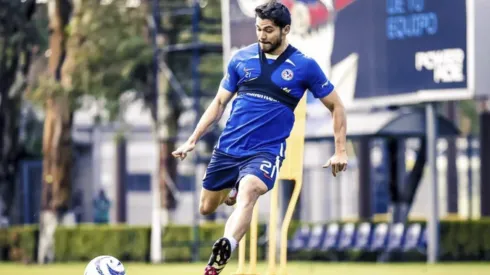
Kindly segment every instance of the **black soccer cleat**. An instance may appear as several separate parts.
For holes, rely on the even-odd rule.
[[[231,244],[227,238],[222,238],[215,242],[212,249],[212,253],[205,269],[204,275],[216,275],[220,274],[228,262],[228,261],[231,256]]]

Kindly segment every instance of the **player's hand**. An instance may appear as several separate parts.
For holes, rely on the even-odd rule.
[[[335,155],[331,157],[323,167],[324,168],[326,168],[331,167],[333,176],[336,177],[337,174],[343,171],[346,171],[347,167],[347,162],[348,158],[346,152],[341,152],[339,153],[335,153]]]
[[[188,152],[190,152],[195,149],[196,144],[192,142],[188,141],[185,142],[185,143],[181,145],[178,149],[171,153],[176,158],[180,158],[180,160],[184,160],[186,157]]]

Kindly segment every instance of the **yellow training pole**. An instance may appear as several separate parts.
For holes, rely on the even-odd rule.
[[[251,223],[250,234],[250,252],[249,258],[250,256],[249,269],[248,274],[251,275],[256,275],[257,273],[256,269],[257,261],[257,257],[258,235],[258,227],[259,213],[258,200],[257,202],[254,209]]]
[[[246,257],[245,259],[246,251],[246,235],[244,235],[244,236],[240,242],[239,244],[238,251],[238,267],[235,273],[233,274],[238,275],[244,275],[245,273],[245,263]]]
[[[268,268],[267,275],[276,275],[276,264],[277,238],[278,202],[278,197],[279,193],[278,191],[278,187],[279,180],[276,180],[275,187],[271,190],[270,205],[270,216],[268,228]]]
[[[305,129],[306,127],[306,94],[301,100],[295,110],[295,123],[290,136],[287,141],[286,158],[284,162],[284,169],[281,169],[280,178],[285,179],[293,180],[295,183],[292,196],[286,212],[284,218],[281,229],[280,246],[280,264],[279,275],[287,275],[287,257],[288,241],[287,236],[292,217],[301,191],[303,180],[303,169]]]

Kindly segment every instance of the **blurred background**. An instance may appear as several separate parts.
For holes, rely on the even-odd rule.
[[[197,262],[207,260],[210,245],[222,234],[225,222],[232,209],[223,205],[212,216],[199,216],[198,206],[201,181],[212,151],[227,118],[227,114],[200,142],[194,154],[180,163],[169,154],[191,134],[199,118],[216,93],[228,61],[236,50],[255,42],[254,7],[267,1],[251,0],[0,0],[0,261],[33,263],[84,262],[98,255],[109,254],[129,262]],[[292,13],[291,43],[318,62],[335,85],[347,107],[349,167],[346,172],[335,178],[322,166],[334,152],[331,116],[326,108],[309,95],[305,139],[304,163],[302,190],[290,229],[290,260],[391,262],[396,261],[490,261],[490,200],[484,200],[490,193],[490,81],[486,75],[490,72],[490,7],[485,0],[282,0]],[[260,200],[259,261],[266,258],[270,198],[268,193]],[[295,181],[281,181],[279,214],[283,216],[294,187]],[[432,255],[427,248],[429,238],[437,238]]]

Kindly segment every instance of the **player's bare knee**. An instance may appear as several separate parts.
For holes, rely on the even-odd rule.
[[[241,182],[239,188],[238,196],[237,200],[241,202],[242,204],[249,205],[249,204],[253,205],[259,197],[267,192],[267,187],[260,179],[255,176],[250,175],[245,177]]]
[[[200,204],[199,207],[199,211],[201,215],[209,215],[213,213],[216,209],[218,207],[219,203],[215,202],[214,199],[220,199],[218,198],[201,198]]]
[[[219,191],[212,191],[204,189],[201,191],[201,195],[199,209],[201,215],[209,215],[215,212],[215,211],[223,201],[223,198],[228,194],[229,190],[230,189],[227,189]]]
[[[200,214],[205,216],[208,215],[212,214],[216,209],[217,208],[214,204],[205,202],[201,202],[200,206],[199,207]]]

